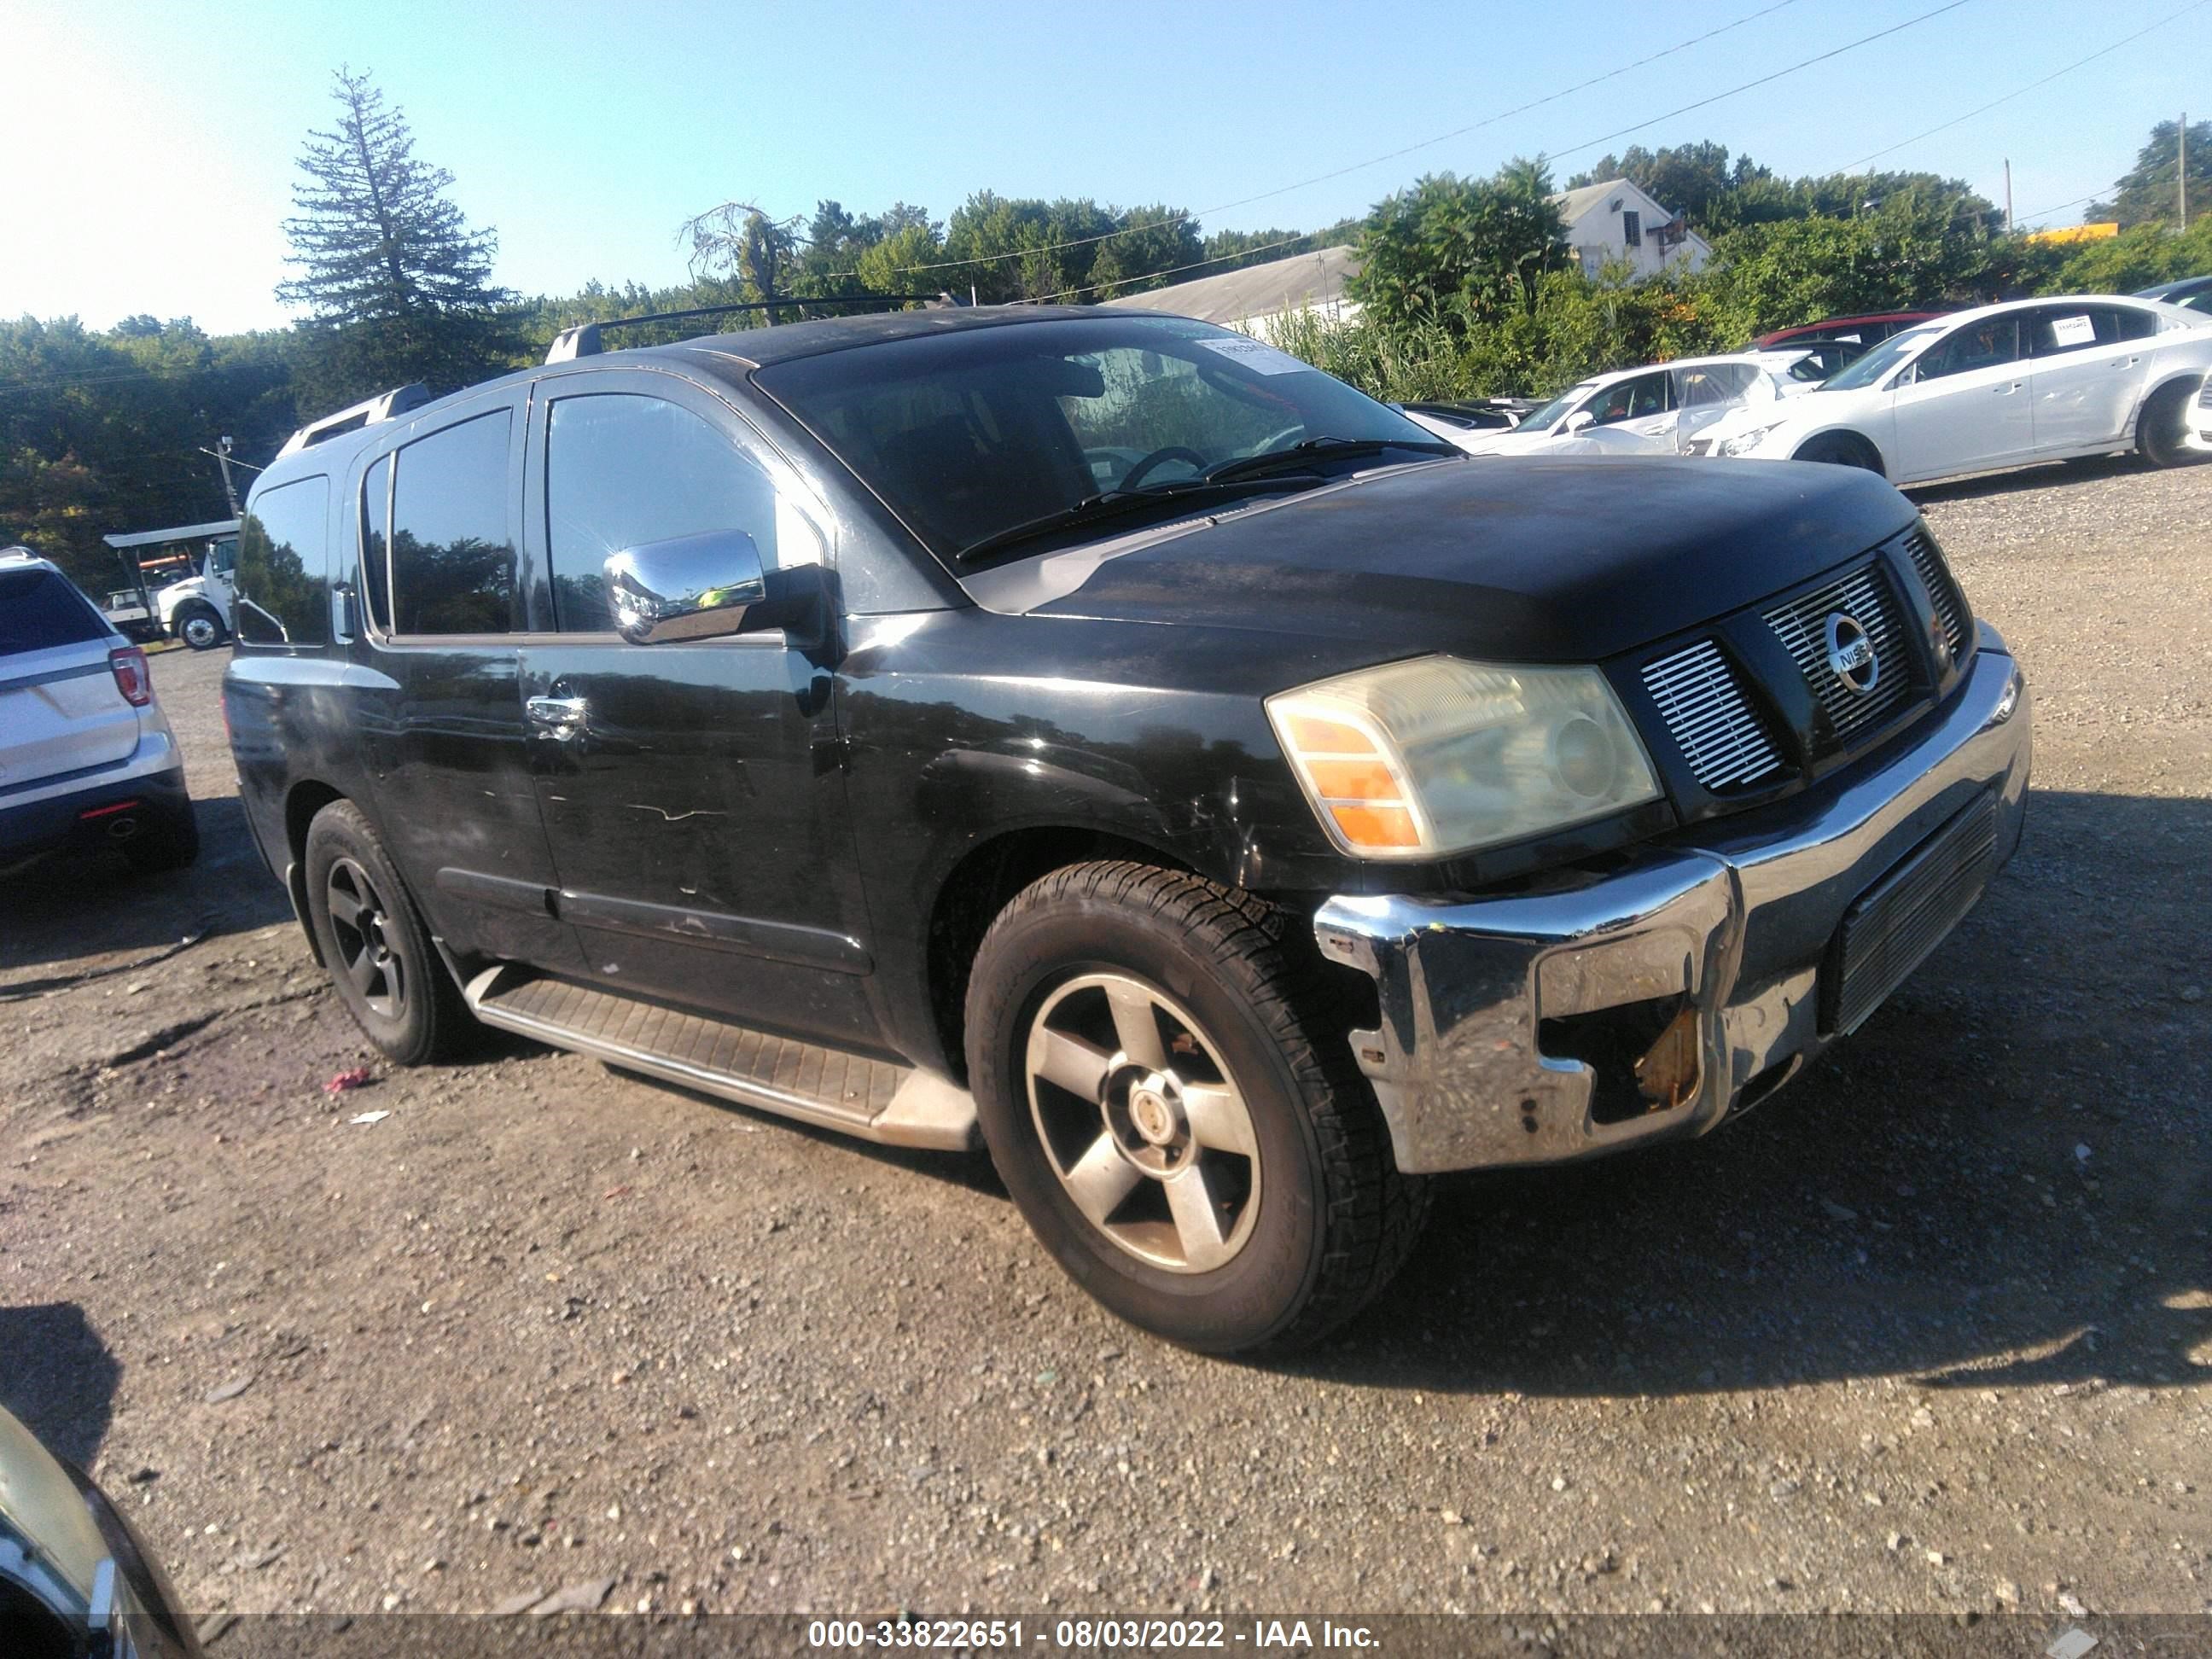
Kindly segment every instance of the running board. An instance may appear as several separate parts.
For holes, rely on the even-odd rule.
[[[735,1024],[677,1011],[503,964],[485,969],[464,984],[464,997],[480,1022],[746,1105],[883,1144],[936,1150],[966,1151],[980,1144],[974,1100],[967,1091],[927,1072],[751,1030]]]

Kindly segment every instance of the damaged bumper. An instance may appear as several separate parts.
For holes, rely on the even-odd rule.
[[[1324,955],[1370,973],[1379,988],[1380,1028],[1352,1034],[1353,1050],[1384,1111],[1400,1168],[1410,1173],[1564,1161],[1701,1133],[1786,1082],[1808,1057],[1856,1027],[1942,940],[2018,844],[2030,764],[2030,714],[2021,671],[1989,631],[1966,682],[1902,750],[1773,808],[1706,824],[1613,875],[1579,875],[1545,892],[1468,899],[1339,896],[1321,908],[1314,926]]]

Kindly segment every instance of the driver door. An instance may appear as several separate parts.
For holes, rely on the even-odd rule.
[[[1662,369],[1634,377],[1607,389],[1590,404],[1594,418],[1588,433],[1609,447],[1672,450],[1677,415],[1669,372]]]
[[[2029,365],[2022,356],[2016,314],[1985,318],[1957,329],[1923,353],[1893,394],[1895,482],[1908,482],[2007,465],[2032,456],[2036,447]]]
[[[795,481],[722,401],[672,375],[595,370],[542,379],[532,410],[525,536],[532,554],[532,632],[523,643],[520,691],[530,772],[560,885],[559,914],[574,932],[592,978],[612,991],[642,994],[793,1034],[849,1043],[878,1037],[866,985],[872,963],[836,723],[830,650],[802,629],[635,645],[615,633],[601,569],[607,555],[626,548],[711,532],[742,532],[771,572],[823,564],[828,544]]]

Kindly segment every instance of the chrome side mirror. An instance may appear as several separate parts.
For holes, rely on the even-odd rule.
[[[717,531],[642,544],[618,551],[606,558],[603,568],[609,602],[621,637],[634,645],[733,635],[744,630],[749,613],[767,599],[765,572],[757,544],[750,535],[739,531]]]

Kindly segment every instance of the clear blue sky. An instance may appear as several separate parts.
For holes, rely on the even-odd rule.
[[[591,278],[667,283],[684,273],[674,233],[683,218],[733,196],[796,214],[829,196],[860,212],[907,199],[943,217],[974,190],[1212,209],[1460,129],[1767,9],[1775,0],[1711,0],[1695,7],[1601,0],[1352,6],[1309,0],[1139,0],[1073,13],[994,3],[623,4],[230,0],[221,7],[130,0],[0,0],[0,65],[10,157],[0,170],[0,315],[76,313],[99,327],[135,312],[192,316],[214,331],[281,324],[282,232],[304,134],[330,120],[329,73],[340,62],[370,70],[413,124],[420,155],[453,172],[464,211],[499,233],[498,278],[524,293],[568,293]],[[1427,170],[1487,171],[1514,153],[1552,155],[1561,179],[1609,149],[1715,138],[1786,173],[1833,171],[1973,109],[2182,9],[2189,0],[1978,0],[1827,63],[1653,125],[1651,118],[1932,9],[1942,0],[1787,0],[1777,10],[1626,75],[1396,159],[1204,217],[1205,228],[1310,228],[1356,212]],[[2212,115],[2212,3],[2081,70],[1875,162],[1959,174],[2000,202],[2007,157],[2022,217],[2106,188],[2160,118]]]

